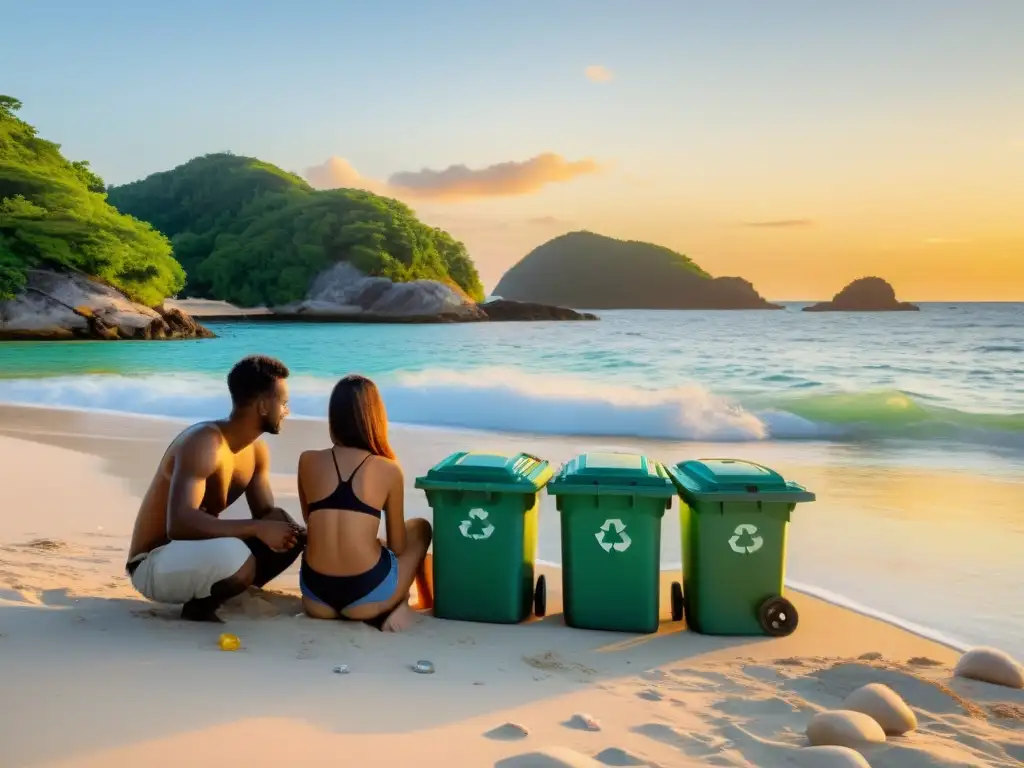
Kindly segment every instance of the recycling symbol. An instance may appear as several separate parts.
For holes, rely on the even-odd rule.
[[[599,531],[594,535],[597,541],[604,551],[609,552],[613,550],[620,552],[627,550],[631,544],[631,539],[625,531],[626,527],[620,519],[608,519],[601,525]]]
[[[481,509],[473,509],[469,511],[469,518],[460,523],[459,529],[463,537],[478,540],[488,539],[493,534],[495,527],[488,520],[488,511]]]
[[[732,536],[729,540],[729,545],[734,552],[742,554],[751,554],[759,550],[763,545],[763,539],[758,534],[758,529],[755,525],[749,524],[740,524],[735,529]],[[742,544],[739,542],[747,536],[748,544]]]

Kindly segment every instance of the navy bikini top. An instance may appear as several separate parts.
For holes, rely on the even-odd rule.
[[[353,488],[352,483],[356,474],[365,462],[373,454],[368,454],[353,471],[347,481],[342,479],[335,452],[331,450],[338,477],[338,484],[333,492],[324,498],[307,504],[307,512],[310,516],[315,511],[321,509],[352,510],[365,513],[380,518],[381,510],[375,509],[358,498]]]

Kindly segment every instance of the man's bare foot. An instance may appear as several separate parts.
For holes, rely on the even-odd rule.
[[[413,626],[417,621],[417,616],[410,608],[408,603],[401,603],[390,615],[381,627],[382,631],[391,632],[401,632],[406,630]]]

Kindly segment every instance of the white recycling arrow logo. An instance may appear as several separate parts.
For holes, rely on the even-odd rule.
[[[488,511],[481,509],[473,509],[469,511],[469,518],[460,523],[459,529],[463,537],[478,540],[488,539],[494,533],[495,527],[488,520]],[[476,522],[480,523],[478,532],[470,532]]]
[[[729,545],[734,552],[741,554],[752,554],[759,550],[764,544],[762,537],[757,535],[758,529],[755,525],[749,524],[740,524],[735,529],[732,536],[729,540]],[[739,540],[745,536],[749,536],[751,544],[745,546],[740,544]]]
[[[627,550],[631,544],[631,539],[625,531],[626,527],[620,519],[607,519],[600,527],[599,531],[595,535],[597,541],[604,551],[609,552],[613,550],[620,552]],[[618,541],[606,540],[606,536],[613,538],[617,537]],[[608,536],[614,529],[615,537]]]

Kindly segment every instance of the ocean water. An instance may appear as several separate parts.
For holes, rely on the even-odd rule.
[[[224,377],[237,358],[255,351],[281,357],[291,369],[292,413],[298,417],[323,418],[331,385],[344,373],[359,372],[378,380],[393,422],[459,431],[466,442],[490,440],[479,432],[511,434],[517,446],[551,445],[554,452],[623,444],[667,461],[710,455],[750,458],[779,468],[818,492],[818,502],[798,511],[792,527],[789,576],[795,583],[842,602],[917,625],[959,643],[998,642],[1024,656],[1024,614],[1019,597],[1024,579],[1024,339],[1024,304],[925,304],[920,313],[836,314],[801,313],[797,304],[777,312],[602,312],[598,323],[511,323],[413,326],[308,324],[210,323],[219,339],[184,342],[9,343],[0,345],[0,402],[66,406],[192,419],[223,415],[229,406]],[[663,561],[672,559],[679,525],[670,519],[664,528]],[[540,557],[558,561],[557,542],[542,542]]]

